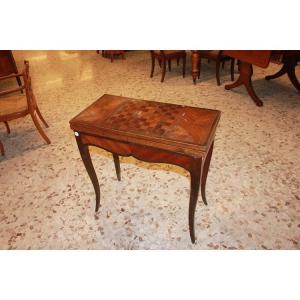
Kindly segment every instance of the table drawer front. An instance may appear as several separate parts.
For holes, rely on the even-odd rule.
[[[192,157],[178,154],[167,151],[146,146],[139,145],[133,144],[129,144],[122,142],[101,137],[101,138],[83,134],[80,134],[81,138],[81,142],[84,144],[96,146],[113,153],[123,156],[132,156],[140,160],[149,162],[164,163],[168,163],[177,165],[182,167],[189,171],[190,170],[193,159]]]

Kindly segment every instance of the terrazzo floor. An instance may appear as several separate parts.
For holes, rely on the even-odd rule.
[[[46,131],[52,143],[46,146],[28,117],[10,122],[12,133],[7,135],[3,124],[0,125],[0,138],[6,150],[6,156],[0,158],[0,249],[300,249],[300,95],[285,76],[269,82],[264,80],[264,75],[276,73],[280,66],[271,64],[268,69],[254,68],[254,88],[264,103],[263,107],[256,107],[242,86],[231,92],[224,89],[224,84],[230,82],[229,65],[221,72],[221,87],[216,85],[214,64],[203,63],[200,81],[194,86],[190,75],[182,79],[181,68],[174,65],[171,73],[167,72],[164,84],[160,82],[161,71],[157,68],[150,80],[150,59],[148,51],[132,51],[126,53],[126,60],[116,59],[113,63],[92,51],[13,51],[19,70],[25,58],[29,60],[35,93],[40,109],[50,126]],[[179,167],[163,164],[144,163],[133,158],[121,158],[122,182],[117,181],[111,155],[103,150],[91,148],[92,157],[101,187],[101,207],[98,213],[94,213],[94,191],[81,160],[73,134],[69,127],[69,120],[104,93],[143,99],[217,109],[222,112],[206,187],[208,206],[204,206],[199,197],[195,218],[197,243],[193,245],[189,239],[188,224],[189,174]],[[15,82],[1,83],[0,88],[15,85]],[[188,60],[186,74],[190,74],[191,66]],[[300,66],[296,73],[300,79]]]

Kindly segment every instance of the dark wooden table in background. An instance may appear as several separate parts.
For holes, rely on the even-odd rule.
[[[202,200],[206,205],[205,186],[213,149],[215,132],[219,121],[220,111],[142,100],[138,100],[112,95],[104,95],[69,122],[74,131],[79,150],[84,164],[94,187],[96,195],[96,211],[98,211],[100,203],[100,191],[98,179],[92,163],[89,151],[89,145],[102,148],[112,153],[118,180],[121,180],[119,156],[132,156],[143,161],[179,165],[191,173],[191,186],[189,208],[189,226],[191,241],[195,243],[194,218],[199,189],[201,189]]]
[[[300,92],[300,85],[295,73],[295,69],[300,59],[300,50],[224,50],[223,54],[239,60],[239,72],[240,74],[237,80],[231,84],[225,85],[225,89],[229,90],[237,87],[241,85],[245,86],[248,93],[257,106],[262,106],[263,104],[262,100],[257,96],[252,85],[253,65],[263,68],[267,68],[270,62],[282,63],[283,65],[280,71],[273,75],[264,77],[268,80],[277,78],[285,74],[287,74],[290,80],[296,89]],[[192,72],[193,78],[198,76],[198,67],[200,56],[199,51],[195,50],[192,50],[191,58],[192,62]]]

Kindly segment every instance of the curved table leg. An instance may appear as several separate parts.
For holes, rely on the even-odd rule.
[[[241,61],[240,62],[239,69],[240,73],[239,77],[236,82],[233,83],[228,85],[225,85],[225,89],[228,90],[232,89],[241,85],[244,85],[246,88],[248,93],[257,106],[263,106],[263,102],[259,99],[254,90],[252,84],[251,78],[253,73],[253,69],[251,64]]]
[[[280,70],[276,73],[272,75],[267,76],[266,75],[265,80],[270,80],[280,77],[285,74],[287,73],[287,66],[285,63]]]
[[[206,182],[209,168],[212,155],[214,143],[214,141],[211,145],[209,150],[207,154],[203,165],[203,169],[201,173],[201,193],[202,199],[205,205],[207,205],[207,203],[205,191]]]
[[[119,156],[117,154],[113,153],[113,156],[115,168],[117,176],[118,181],[121,181],[120,168]]]
[[[294,86],[299,92],[300,90],[300,84],[297,78],[295,73],[295,69],[293,68],[294,69],[289,69],[288,74],[288,76],[290,80]]]
[[[201,168],[202,160],[201,158],[199,159],[195,159],[193,163],[192,164],[190,172],[191,178],[191,189],[190,193],[189,212],[189,227],[190,235],[192,243],[195,243],[194,219],[195,211],[197,203],[199,191],[201,174]]]
[[[99,184],[95,170],[92,163],[89,151],[88,145],[84,144],[82,144],[81,139],[79,135],[79,133],[75,132],[75,135],[78,147],[82,160],[90,178],[92,182],[95,191],[96,197],[96,207],[95,209],[96,213],[99,209],[100,205],[100,189]]]
[[[299,81],[296,76],[295,69],[297,65],[297,63],[300,59],[300,57],[294,56],[285,56],[283,60],[283,65],[281,69],[276,73],[265,77],[266,80],[270,80],[278,78],[284,75],[285,74],[287,74],[291,82],[294,86],[296,89],[300,91],[300,85]]]

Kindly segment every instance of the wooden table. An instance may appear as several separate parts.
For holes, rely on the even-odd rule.
[[[223,54],[239,60],[239,72],[240,74],[237,80],[231,84],[225,85],[225,89],[229,90],[239,86],[244,85],[249,95],[257,106],[263,106],[263,102],[256,94],[252,85],[253,65],[263,68],[267,68],[270,62],[276,61],[276,63],[282,63],[283,65],[280,71],[273,75],[264,77],[268,80],[277,78],[285,74],[287,74],[290,80],[296,89],[300,91],[300,85],[295,73],[295,69],[300,59],[300,50],[229,50],[224,50]],[[200,54],[198,50],[192,50],[191,58],[192,64],[192,72],[193,80],[195,80],[199,73],[199,64]]]
[[[100,191],[98,179],[91,160],[88,145],[96,146],[112,152],[118,180],[121,180],[119,156],[132,156],[143,161],[178,165],[189,171],[191,178],[191,187],[189,205],[189,228],[191,240],[195,243],[194,218],[199,189],[201,189],[202,200],[207,205],[205,193],[205,186],[213,149],[215,132],[220,118],[220,111],[164,103],[133,99],[110,95],[104,95],[70,121],[70,125],[74,132],[83,163],[93,184],[96,195],[96,211],[98,211],[100,203]]]

